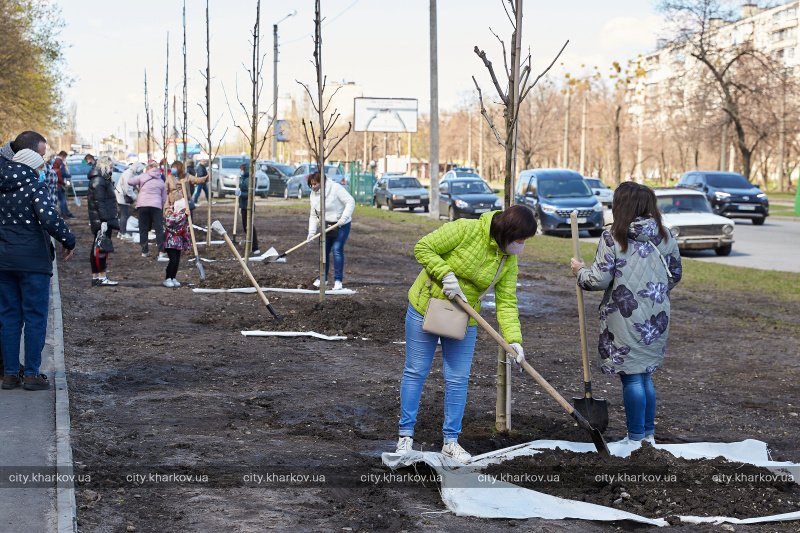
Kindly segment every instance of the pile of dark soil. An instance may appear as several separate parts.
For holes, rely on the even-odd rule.
[[[560,450],[548,450],[531,457],[523,457],[488,467],[485,472],[503,480],[555,496],[607,506],[649,517],[665,517],[672,522],[677,515],[716,516],[747,518],[800,511],[800,485],[793,482],[790,473],[774,472],[751,465],[728,461],[721,457],[713,459],[691,460],[681,459],[645,443],[627,458],[613,457],[605,461],[597,454],[583,454]]]

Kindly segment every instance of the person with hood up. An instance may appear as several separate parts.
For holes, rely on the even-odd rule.
[[[144,173],[128,178],[128,185],[138,187],[139,191],[136,202],[139,218],[139,228],[140,244],[143,257],[147,257],[149,251],[148,234],[151,229],[155,232],[158,251],[163,252],[164,231],[163,226],[163,207],[167,200],[167,194],[161,171],[157,162],[151,160],[147,165]]]
[[[63,259],[68,260],[72,257],[75,244],[75,237],[50,200],[45,184],[40,179],[44,162],[41,151],[33,150],[40,144],[46,146],[46,141],[38,133],[29,143],[15,141],[17,151],[10,162],[4,155],[0,159],[0,323],[2,330],[0,345],[4,359],[2,389],[13,389],[21,386],[27,390],[45,390],[49,388],[48,376],[40,373],[41,353],[45,344],[49,306],[50,280],[55,253],[50,236],[60,242],[64,250]],[[23,324],[25,339],[25,367],[23,379],[19,377],[20,364],[19,359]]]
[[[101,231],[106,237],[111,238],[113,229],[120,230],[116,197],[112,180],[113,162],[110,157],[102,156],[88,173],[89,184],[87,194],[87,207],[92,235],[96,238]],[[96,241],[92,248],[90,260],[92,272],[92,286],[117,286],[118,282],[109,280],[107,276],[107,263],[109,251],[101,250]]]
[[[127,230],[127,222],[130,215],[130,209],[136,200],[136,192],[134,188],[128,184],[130,178],[137,176],[143,173],[145,168],[144,164],[140,162],[135,162],[128,167],[121,175],[114,189],[120,215],[120,230],[118,235],[125,240],[132,241],[132,235]]]
[[[470,318],[464,338],[459,340],[427,332],[423,329],[424,315],[432,298],[449,299],[460,298],[480,312],[481,298],[494,284],[496,314],[502,335],[516,352],[508,355],[518,364],[522,362],[524,355],[517,303],[516,287],[518,271],[518,255],[522,253],[526,239],[536,236],[537,224],[532,211],[525,206],[515,205],[504,211],[494,211],[483,214],[476,220],[462,219],[447,223],[418,241],[414,249],[415,257],[423,268],[408,292],[409,302],[405,319],[406,351],[400,390],[399,438],[395,452],[403,455],[412,451],[414,431],[424,384],[431,369],[437,344],[442,342],[442,369],[445,383],[442,455],[462,463],[468,462],[472,456],[458,444],[466,402],[470,371],[477,335],[477,323]]]
[[[164,247],[169,259],[165,274],[165,278],[161,285],[168,288],[176,288],[182,285],[176,278],[180,261],[181,252],[191,249],[192,245],[188,221],[188,209],[185,199],[180,199],[172,206],[165,208],[165,242]]]
[[[622,382],[627,434],[622,442],[647,440],[655,443],[656,392],[651,375],[662,366],[666,351],[670,322],[670,291],[682,278],[682,266],[677,242],[663,224],[654,192],[648,187],[632,182],[624,182],[615,190],[612,207],[614,220],[610,230],[605,230],[599,242],[594,262],[589,268],[578,258],[571,258],[571,268],[579,286],[585,290],[603,290],[604,294],[599,308],[600,332],[598,346],[600,369],[607,374],[618,374]]]

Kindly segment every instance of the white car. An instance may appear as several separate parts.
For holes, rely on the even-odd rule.
[[[584,179],[587,183],[595,196],[597,196],[603,206],[610,208],[612,205],[614,192],[599,179],[590,177],[585,177]]]
[[[731,254],[735,224],[733,220],[714,214],[703,192],[680,188],[655,189],[658,206],[662,214],[662,220],[676,239],[681,250],[691,250],[714,249],[717,255],[726,256]]]

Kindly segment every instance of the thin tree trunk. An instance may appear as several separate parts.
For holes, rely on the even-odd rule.
[[[182,48],[183,56],[183,103],[182,107],[183,113],[182,136],[183,146],[183,157],[182,159],[185,170],[187,162],[187,143],[188,115],[187,102],[188,98],[187,81],[187,57],[186,34],[186,1],[184,0],[183,5],[183,50]],[[187,209],[189,205],[189,198],[185,198]],[[187,194],[191,194],[191,188],[187,186]]]
[[[207,54],[206,81],[206,102],[207,154],[208,158],[206,187],[208,192],[207,199],[207,222],[206,245],[210,247],[211,241],[212,207],[213,193],[211,185],[212,163],[213,159],[211,115],[211,80],[210,53],[210,23],[209,0],[206,0],[206,32]]]
[[[440,215],[439,210],[439,127],[438,104],[438,83],[437,18],[437,0],[429,0],[430,48],[430,153],[429,158],[430,192],[429,210],[431,219],[438,220]]]
[[[621,169],[621,152],[620,154],[621,146],[621,129],[620,118],[622,107],[623,106],[617,105],[615,112],[613,142],[613,173],[615,184],[618,185],[622,182]]]
[[[250,257],[252,250],[252,238],[254,222],[253,210],[255,197],[257,145],[258,141],[259,103],[260,55],[260,8],[261,0],[257,0],[256,11],[256,19],[253,32],[253,49],[251,79],[252,91],[252,106],[250,142],[250,157],[248,187],[248,193],[246,203],[247,222],[245,228],[245,260]]]
[[[323,93],[322,58],[321,8],[320,0],[315,0],[315,54],[317,84],[319,132],[318,148],[318,167],[320,175],[320,219],[319,230],[321,234],[319,241],[319,258],[320,302],[324,302],[325,295],[326,243],[325,231],[326,227],[325,218],[325,204],[327,179],[325,175],[325,127]]]

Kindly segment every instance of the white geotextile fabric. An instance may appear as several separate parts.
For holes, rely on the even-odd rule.
[[[432,467],[440,477],[442,498],[448,509],[457,515],[487,518],[510,518],[579,519],[603,521],[629,520],[659,526],[669,525],[664,519],[653,519],[604,506],[559,498],[498,480],[479,472],[484,466],[516,457],[536,455],[541,450],[558,448],[580,453],[596,453],[594,444],[552,440],[539,440],[476,456],[472,460],[467,468],[435,452],[413,452],[404,456],[390,452],[382,454],[383,463],[393,469],[424,462]],[[800,464],[771,461],[765,442],[748,439],[740,442],[720,443],[656,444],[656,448],[662,449],[677,457],[688,459],[711,459],[721,456],[730,461],[753,464],[775,472],[790,473],[796,483],[800,483]],[[688,523],[725,523],[745,524],[766,522],[800,520],[800,511],[785,514],[751,518],[680,516],[681,520]],[[613,443],[607,444],[612,455],[626,457],[641,445],[637,443]]]
[[[214,240],[210,241],[211,245],[220,245],[225,244],[225,240]],[[198,245],[196,246],[205,246],[207,241],[203,240],[198,240],[196,244]]]
[[[193,292],[198,293],[252,293],[256,292],[255,287],[247,287],[243,288],[221,289],[211,289],[197,288],[193,289]],[[278,292],[304,294],[319,294],[319,290],[300,289],[278,288],[262,287],[262,292]],[[355,294],[357,291],[350,289],[345,288],[337,290],[330,289],[325,291],[325,295],[348,295]]]
[[[253,331],[241,331],[242,336],[266,336],[289,337],[294,337],[307,336],[317,338],[323,340],[335,341],[338,340],[347,340],[348,337],[344,336],[329,336],[311,331],[295,332],[273,331],[251,330]]]

